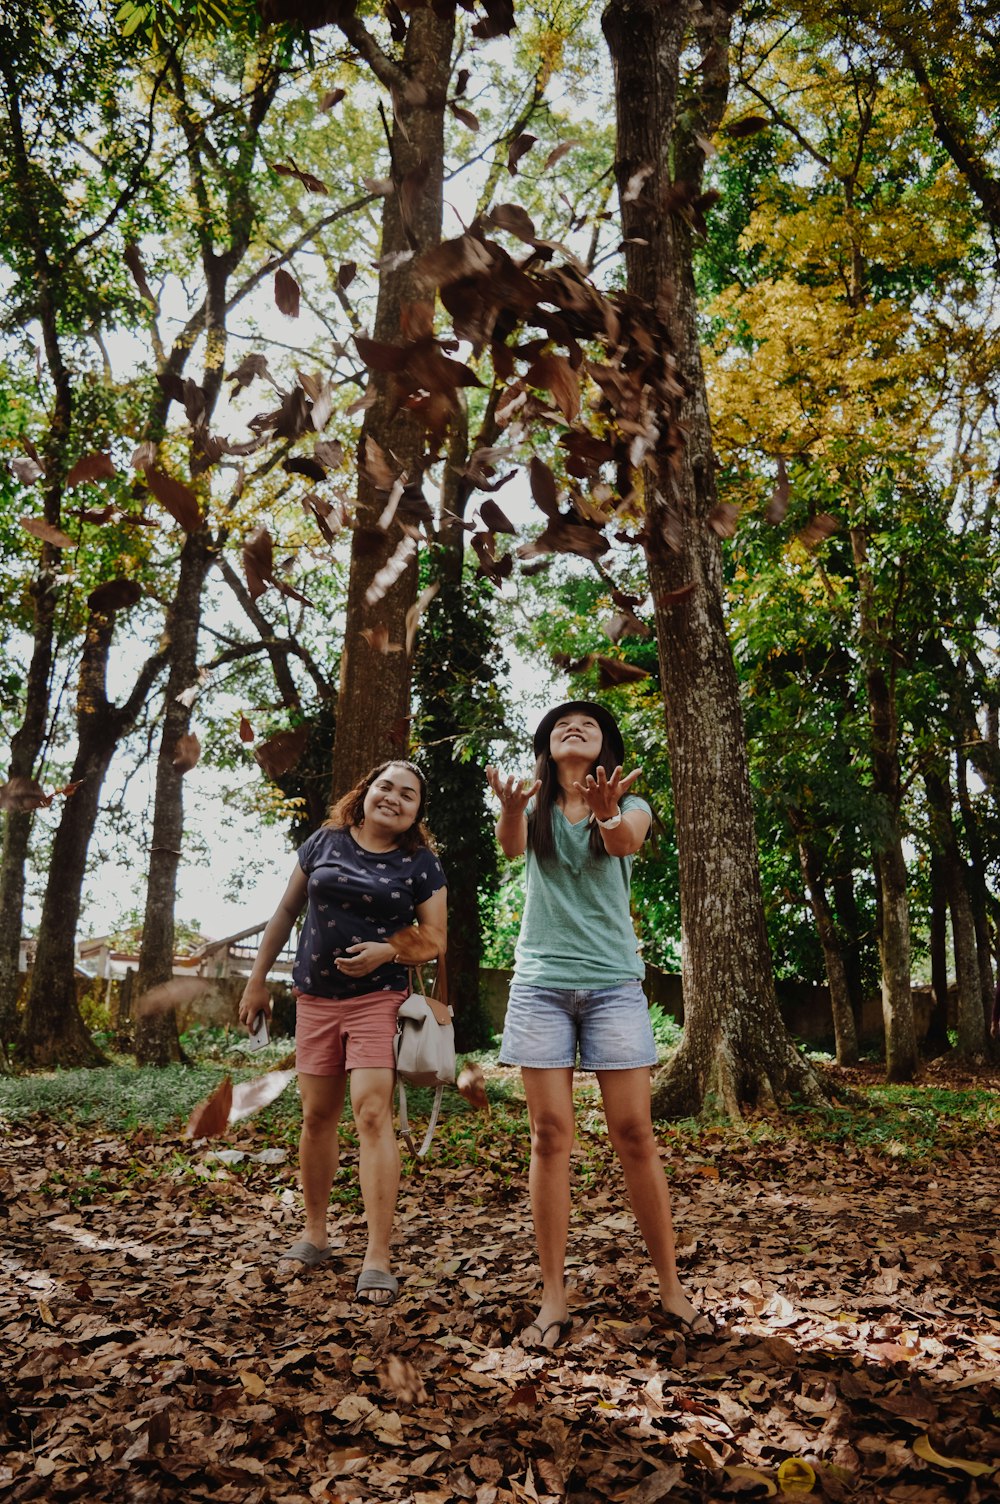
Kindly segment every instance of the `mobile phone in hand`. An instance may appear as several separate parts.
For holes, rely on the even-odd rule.
[[[269,1043],[269,1033],[267,1015],[262,1009],[257,1015],[249,1036],[249,1047],[250,1051],[261,1049]]]

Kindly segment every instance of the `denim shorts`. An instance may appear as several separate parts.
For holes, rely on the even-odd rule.
[[[563,1068],[576,1066],[578,1046],[580,1068],[587,1071],[620,1070],[654,1066],[657,1062],[657,1053],[642,984],[630,978],[601,988],[561,989],[512,982],[510,991],[500,1054],[502,1064],[533,1068]]]

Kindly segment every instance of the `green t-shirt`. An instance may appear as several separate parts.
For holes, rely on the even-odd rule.
[[[643,979],[645,967],[637,952],[637,942],[631,920],[629,898],[632,857],[591,856],[589,848],[590,818],[572,824],[557,805],[551,811],[556,858],[540,864],[529,848],[526,855],[526,901],[515,956],[515,982],[570,990],[605,987],[627,979]],[[641,798],[628,793],[619,804],[623,812],[640,808],[651,818],[650,806]]]

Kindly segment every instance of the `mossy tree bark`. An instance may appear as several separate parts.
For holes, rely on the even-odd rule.
[[[735,4],[612,0],[602,18],[614,66],[618,135],[616,173],[621,198],[629,291],[670,313],[681,380],[687,388],[680,419],[687,433],[684,451],[647,478],[647,559],[654,598],[679,851],[685,1027],[683,1044],[654,1082],[654,1109],[659,1117],[697,1112],[710,1096],[730,1115],[772,1105],[794,1093],[817,1102],[825,1099],[818,1080],[787,1034],[777,1008],[762,900],[743,724],[733,659],[725,628],[720,543],[707,520],[717,501],[709,414],[699,346],[690,225],[665,205],[690,206],[701,190],[704,156],[698,137],[710,138],[722,119],[728,87],[728,42]],[[687,52],[700,58],[696,86],[680,99],[682,60]],[[639,196],[625,194],[626,186],[640,167],[652,168]]]

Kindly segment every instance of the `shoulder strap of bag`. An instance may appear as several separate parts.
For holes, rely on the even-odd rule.
[[[442,1102],[444,1087],[439,1085],[435,1091],[430,1119],[420,1149],[415,1148],[409,1124],[405,1085],[400,1078],[398,1082],[399,1098],[399,1121],[400,1133],[410,1154],[419,1159],[427,1155],[432,1141]]]

